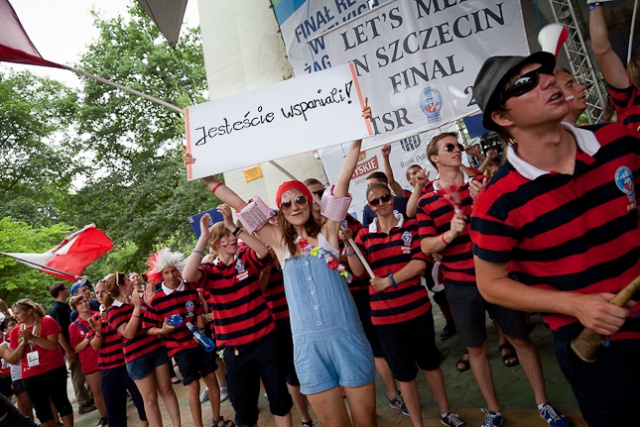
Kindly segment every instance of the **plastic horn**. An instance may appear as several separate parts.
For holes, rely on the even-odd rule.
[[[561,24],[554,23],[546,26],[541,29],[538,38],[539,43],[543,51],[551,53],[557,58],[561,47],[568,38],[568,30]]]
[[[571,347],[578,357],[585,362],[592,363],[597,360],[597,353],[602,340],[603,336],[595,332],[589,328],[585,328],[576,339],[571,342]],[[623,308],[640,287],[640,275],[631,282],[616,294],[616,295],[610,302],[610,303]]]

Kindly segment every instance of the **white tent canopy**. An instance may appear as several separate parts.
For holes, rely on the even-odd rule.
[[[175,47],[178,40],[180,31],[183,21],[188,0],[138,0],[138,2],[152,19],[166,38],[171,47]]]

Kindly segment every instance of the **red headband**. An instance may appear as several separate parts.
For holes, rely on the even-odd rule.
[[[286,192],[290,190],[297,190],[301,192],[308,199],[310,204],[314,203],[313,202],[313,198],[311,193],[305,185],[302,182],[295,180],[285,182],[279,186],[276,195],[276,203],[279,210],[280,208],[282,195]]]

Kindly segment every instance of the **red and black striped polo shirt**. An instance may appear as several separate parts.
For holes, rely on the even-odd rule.
[[[377,226],[377,219],[367,227],[361,229],[355,239],[356,244],[365,257],[377,277],[385,277],[402,269],[411,261],[416,260],[426,263],[426,255],[421,251],[417,227],[415,220],[403,220],[402,215],[398,214],[399,223],[390,230],[388,234],[378,231]],[[422,286],[420,276],[398,283],[396,288],[392,287],[387,288],[382,292],[376,292],[374,288],[370,286],[371,310],[371,318],[374,325],[396,324],[413,319],[428,312],[431,307],[426,288]]]
[[[607,84],[607,90],[610,96],[614,109],[617,113],[619,122],[635,132],[640,132],[640,91],[630,80],[628,88],[623,89],[615,88]]]
[[[273,319],[276,321],[289,318],[289,310],[286,298],[283,277],[282,269],[272,266],[270,273],[269,280],[266,287],[263,291],[263,293],[266,303],[272,314]]]
[[[260,288],[258,279],[259,273],[271,259],[260,260],[253,249],[241,250],[236,254],[235,261],[228,266],[222,262],[201,264],[199,268],[203,275],[198,287],[202,287],[210,292],[212,297],[212,303],[210,308],[214,314],[214,327],[218,346],[240,346],[249,344],[271,333],[275,328],[275,324]]]
[[[156,336],[149,336],[146,331],[142,329],[142,319],[140,319],[140,323],[134,337],[130,339],[122,336],[123,344],[123,349],[125,360],[128,363],[163,347],[163,342]],[[112,328],[117,331],[120,326],[125,325],[130,321],[134,308],[133,304],[124,304],[118,301],[114,301],[112,305],[107,310],[107,319]],[[141,317],[144,317],[144,312],[141,312]]]
[[[472,218],[471,233],[474,254],[483,260],[494,263],[508,263],[511,277],[524,284],[544,289],[584,293],[617,292],[640,273],[640,234],[635,187],[640,181],[640,142],[636,134],[618,123],[584,128],[565,127],[574,134],[578,145],[573,176],[540,170],[518,158],[513,148],[509,147],[508,160],[496,173],[476,202]],[[632,312],[631,318],[614,338],[640,337],[640,322]],[[550,313],[544,318],[554,330],[578,321],[574,317]]]
[[[98,370],[105,370],[117,368],[125,365],[125,360],[123,352],[123,341],[122,336],[113,329],[102,314],[98,313],[94,318],[101,324],[101,329],[102,341],[101,346],[98,352]],[[89,340],[92,340],[96,333],[92,330],[88,334]]]
[[[146,331],[153,327],[162,328],[165,319],[175,314],[180,315],[184,322],[170,333],[162,336],[170,358],[180,351],[198,347],[198,345],[186,325],[188,321],[197,327],[197,322],[196,317],[203,314],[202,303],[196,289],[182,282],[177,289],[173,290],[166,287],[163,282],[159,291],[157,291],[147,303],[147,309],[144,315],[142,327]]]
[[[476,281],[471,242],[469,231],[469,224],[467,224],[462,233],[449,243],[445,249],[441,251],[442,258],[441,263],[444,275],[445,285],[455,285],[476,286]],[[434,191],[426,194],[419,199],[416,216],[418,223],[420,239],[437,236],[450,230],[450,223],[455,213],[454,208],[443,196],[441,192],[434,187]],[[464,215],[470,216],[473,201],[469,193],[469,184],[465,183],[460,188],[461,209]]]

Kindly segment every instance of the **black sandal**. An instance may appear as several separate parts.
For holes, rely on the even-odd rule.
[[[231,420],[225,420],[223,416],[221,416],[213,423],[213,427],[236,427],[236,424]]]
[[[456,367],[455,367],[457,371],[462,372],[466,371],[470,369],[470,363],[468,359],[468,351],[465,351],[458,361],[456,363]]]
[[[507,367],[513,367],[519,365],[519,360],[516,352],[513,346],[508,341],[503,344],[499,346],[499,352],[502,358],[503,364]],[[501,353],[505,350],[509,352],[506,354]]]

